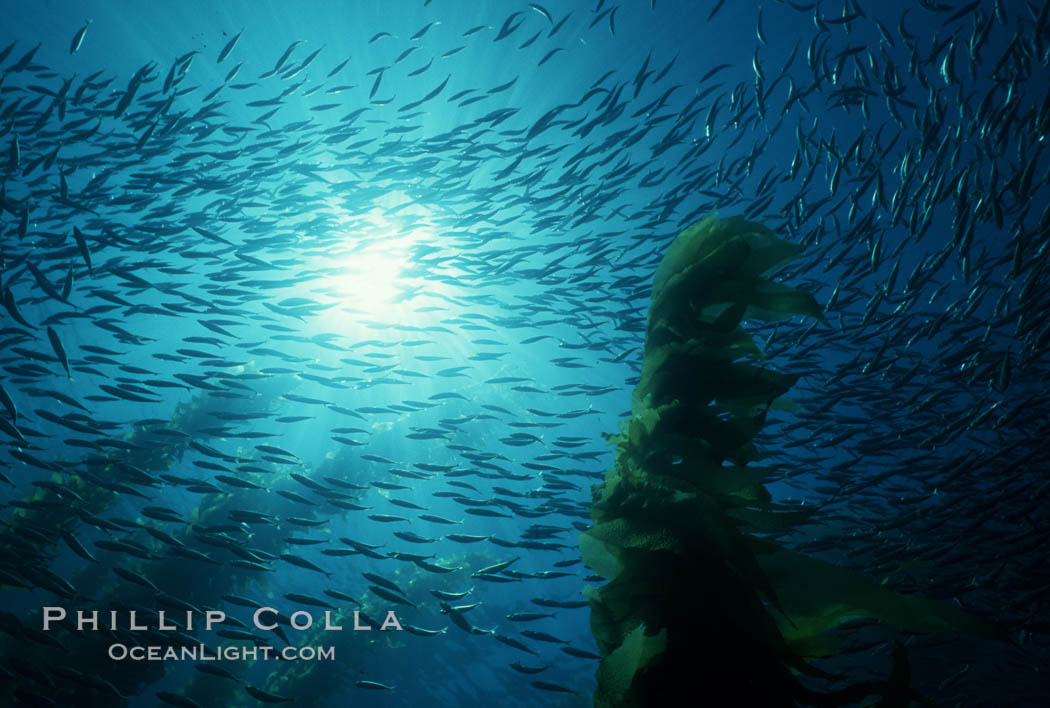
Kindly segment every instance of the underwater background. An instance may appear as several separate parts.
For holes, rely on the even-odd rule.
[[[584,589],[604,582],[580,561],[579,534],[591,526],[592,489],[617,459],[607,439],[629,416],[640,375],[653,276],[673,237],[708,214],[744,217],[805,248],[776,278],[813,295],[826,317],[744,321],[770,368],[800,377],[788,394],[794,406],[770,410],[756,442],[772,472],[765,486],[781,508],[805,512],[805,522],[767,534],[784,546],[862,573],[875,583],[962,609],[1003,629],[1001,639],[910,632],[861,619],[838,626],[842,649],[814,665],[863,681],[887,676],[895,641],[908,650],[912,686],[935,706],[1046,706],[1050,457],[1047,401],[1050,83],[1049,5],[1036,2],[728,2],[649,0],[242,2],[3,2],[0,29],[1,488],[6,502],[0,536],[0,694],[4,705],[180,705],[543,706],[591,706],[599,657]],[[334,661],[111,661],[108,647],[135,644],[335,646]],[[255,607],[336,614],[345,631],[258,630],[250,621]],[[78,631],[68,622],[42,632],[43,606],[122,611],[117,631]],[[157,632],[155,611],[175,619],[219,608],[232,619],[217,631]],[[726,638],[695,636],[697,674]],[[124,623],[131,608],[152,630],[132,633]],[[405,631],[378,631],[392,609]],[[356,610],[377,629],[351,632]]]

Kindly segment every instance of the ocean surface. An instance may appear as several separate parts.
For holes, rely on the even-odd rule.
[[[804,524],[770,535],[785,546],[851,569],[891,588],[960,608],[1002,627],[1006,641],[910,632],[861,620],[837,627],[841,654],[813,664],[856,680],[886,679],[895,641],[907,649],[913,687],[935,706],[1047,706],[1050,615],[1048,375],[1050,24],[1046,2],[624,0],[89,2],[0,2],[0,29],[0,485],[5,503],[0,531],[0,704],[46,706],[245,706],[281,702],[312,706],[591,706],[599,657],[584,589],[604,582],[580,561],[579,534],[590,527],[592,491],[616,460],[607,438],[631,415],[655,270],[675,234],[709,214],[745,217],[806,248],[776,279],[813,294],[827,318],[744,322],[772,369],[798,375],[789,410],[771,410],[756,443],[774,473],[766,486],[776,502],[813,512]],[[333,650],[322,660],[113,658],[135,646]],[[701,671],[721,637],[696,636],[696,663]],[[99,611],[99,629],[76,625],[77,610]],[[224,612],[229,622],[204,629],[207,612]],[[44,632],[48,606],[66,612]],[[160,609],[178,629],[157,629]],[[343,630],[324,630],[325,611]]]

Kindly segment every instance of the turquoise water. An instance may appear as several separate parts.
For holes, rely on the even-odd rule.
[[[590,490],[614,460],[605,439],[629,413],[641,360],[650,282],[665,247],[683,227],[712,211],[758,219],[808,250],[783,276],[826,302],[830,329],[795,320],[751,326],[773,367],[802,374],[793,411],[772,414],[761,446],[784,474],[770,487],[784,503],[823,505],[816,523],[784,540],[896,586],[992,616],[1019,642],[1012,648],[860,630],[844,666],[862,675],[886,673],[889,638],[912,646],[916,685],[942,705],[1040,705],[1038,669],[1045,658],[1044,510],[1046,156],[1046,11],[1009,2],[957,5],[642,2],[413,2],[7,3],[0,39],[0,145],[4,150],[2,234],[4,440],[9,529],[3,552],[8,703],[251,705],[262,695],[306,705],[590,705],[597,660],[582,588],[600,582],[578,560],[577,535],[589,525]],[[112,662],[106,649],[141,636],[57,630],[58,647],[39,636],[42,607],[224,612],[251,625],[252,603],[322,616],[317,602],[435,632],[287,633],[290,646],[335,646],[334,662],[223,661],[233,679],[195,668],[196,661]],[[248,626],[255,639],[191,632],[205,645],[285,645],[285,638]],[[698,662],[718,641],[698,637]],[[554,615],[515,622],[515,612]]]

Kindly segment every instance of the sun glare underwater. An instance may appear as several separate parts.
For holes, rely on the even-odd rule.
[[[1050,349],[1050,166],[1045,139],[1050,126],[1050,4],[1006,1],[442,0],[127,3],[5,1],[0,46],[0,515],[0,704],[36,706],[599,706],[1045,706],[1050,641],[1047,354]]]

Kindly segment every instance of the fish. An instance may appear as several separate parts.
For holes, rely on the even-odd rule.
[[[477,10],[478,17],[412,12],[361,28],[373,57],[328,56],[306,15],[280,45],[253,47],[170,28],[180,54],[167,64],[80,51],[90,21],[75,34],[65,61],[45,50],[39,28],[14,15],[11,42],[2,49],[3,212],[0,431],[7,442],[0,475],[11,487],[2,581],[37,596],[78,597],[62,578],[94,572],[144,606],[258,608],[279,598],[308,607],[405,605],[444,612],[479,660],[505,676],[548,669],[506,663],[486,634],[514,649],[545,641],[574,659],[602,660],[583,640],[589,604],[579,584],[602,582],[581,564],[575,537],[592,525],[589,489],[615,464],[615,448],[602,441],[635,416],[625,401],[641,378],[654,275],[675,234],[710,212],[762,221],[800,253],[782,277],[813,292],[823,320],[806,324],[757,307],[727,310],[718,327],[741,317],[769,371],[794,378],[791,408],[762,401],[751,411],[766,424],[754,447],[769,459],[731,468],[748,476],[768,464],[779,511],[818,522],[770,534],[818,554],[844,549],[850,567],[873,578],[1006,618],[1016,637],[1035,636],[1045,624],[1046,587],[1033,574],[1045,529],[1037,471],[1049,461],[1041,447],[1048,323],[1044,293],[1048,232],[1045,135],[1050,108],[1041,82],[1048,12],[1043,4],[925,2],[920,10],[872,12],[849,1],[840,12],[808,1],[762,4],[746,22],[729,23],[721,0],[681,17],[657,2],[635,7],[600,1],[557,17],[543,4]],[[75,662],[65,676],[34,654],[50,646],[3,619],[36,669],[3,662],[28,704],[67,700],[50,683],[85,687],[88,675],[128,689],[114,674]],[[542,632],[512,637],[485,628],[494,603],[507,622],[557,619],[565,640]],[[1034,681],[1007,654],[990,696],[1023,698]],[[965,691],[952,678],[933,698],[945,706],[977,699],[985,668],[972,661]],[[684,37],[720,36],[731,50],[704,54],[703,43],[660,43],[670,21]],[[194,57],[217,50],[216,66],[238,52],[241,65],[216,73]],[[289,682],[262,686],[307,701]],[[570,679],[537,690],[585,691]],[[516,566],[488,553],[489,546],[521,558]],[[109,601],[109,589],[92,584],[93,603]],[[114,21],[97,16],[91,42]],[[257,590],[221,578],[271,582]],[[923,563],[920,589],[908,561]],[[445,631],[407,625],[419,637]],[[461,532],[433,536],[418,525]],[[517,31],[513,53],[497,53]]]
[[[494,638],[511,647],[538,656],[537,652],[536,652],[520,641],[510,637],[497,633],[493,633]]]
[[[501,41],[518,29],[524,22],[524,19],[514,24],[514,20],[522,15],[523,11],[515,11],[506,18],[496,36],[493,40],[495,42]]]
[[[512,613],[505,616],[508,620],[516,622],[524,622],[533,621],[546,618],[552,618],[556,616],[552,613]]]
[[[68,377],[71,377],[69,363],[67,355],[59,337],[53,328],[49,326],[46,329],[49,341],[56,356],[65,370]]]
[[[379,597],[392,603],[406,605],[412,607],[416,607],[416,605],[396,592],[392,592],[382,587],[370,585],[369,590]]]
[[[530,684],[542,690],[553,692],[578,694],[578,692],[562,685],[549,682],[539,681],[534,681]]]
[[[416,41],[422,39],[432,27],[441,23],[435,20],[430,22],[426,24],[422,27],[410,37],[410,41]]]
[[[200,664],[195,664],[194,668],[200,672],[228,679],[239,683],[240,679],[235,675],[221,667],[215,666],[211,664],[202,663]]]
[[[74,35],[70,43],[69,54],[75,54],[81,47],[88,28],[93,21],[89,19],[85,23]]]
[[[564,646],[560,648],[562,652],[578,658],[583,658],[596,660],[600,660],[601,656],[595,653],[579,649],[569,646]]]
[[[182,695],[167,691],[161,691],[154,694],[164,703],[181,708],[201,708],[201,703]]]
[[[553,643],[557,643],[568,644],[565,641],[546,633],[533,630],[522,630],[521,634],[531,639]]]
[[[268,692],[248,684],[244,686],[246,692],[252,697],[261,702],[266,703],[275,703],[294,702],[293,698],[282,696]]]
[[[235,34],[224,46],[220,51],[217,58],[216,63],[222,63],[229,55],[244,32],[243,28]]]
[[[360,603],[352,597],[341,592],[329,589],[325,589],[323,593],[334,599],[346,602],[350,602],[356,605],[360,605]]]
[[[368,680],[360,680],[355,682],[355,686],[359,688],[374,690],[395,690],[394,686]]]
[[[287,593],[283,596],[290,601],[299,604],[326,608],[331,609],[335,609],[331,604],[323,600],[307,595],[299,593]]]
[[[467,620],[463,614],[459,611],[450,606],[445,602],[440,602],[441,611],[448,616],[457,627],[468,633],[473,635],[484,634],[489,634],[496,635],[495,629],[487,630],[476,627]]]
[[[324,570],[307,560],[293,554],[284,553],[279,556],[281,560],[283,560],[295,566],[323,574],[327,577],[331,577],[331,573]]]
[[[75,553],[82,558],[90,562],[98,562],[96,558],[83,546],[77,538],[70,533],[67,532],[63,534],[63,539],[70,548]]]
[[[435,636],[446,633],[446,629],[442,628],[438,630],[434,630],[423,628],[408,624],[404,625],[404,630],[417,636]]]

